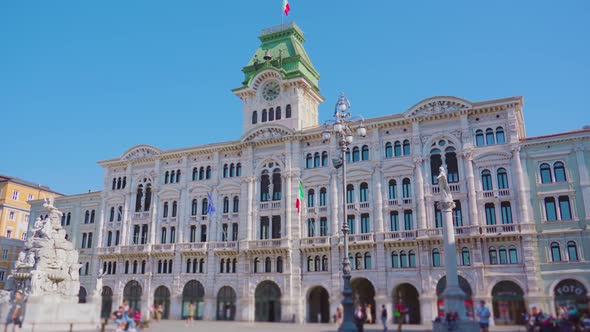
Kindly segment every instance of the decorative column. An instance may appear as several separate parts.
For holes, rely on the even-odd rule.
[[[415,188],[417,205],[418,223],[418,229],[426,229],[426,213],[424,197],[424,191],[423,170],[423,166],[422,168],[424,158],[421,156],[414,156],[413,160],[415,164],[415,173],[414,171],[415,179]]]
[[[514,173],[516,180],[518,191],[518,203],[519,207],[520,223],[530,223],[531,221],[529,216],[529,212],[528,208],[529,204],[527,201],[526,187],[523,174],[523,170],[520,157],[520,150],[521,148],[518,144],[512,147],[513,153],[513,165],[512,169]]]
[[[256,228],[254,224],[255,211],[256,211],[254,204],[254,198],[256,177],[251,176],[246,179],[248,188],[247,193],[247,203],[246,207],[247,223],[247,228],[248,230],[246,240],[252,240],[256,239],[256,235],[255,230]]]
[[[373,209],[373,212],[375,216],[375,228],[374,228],[376,232],[381,233],[384,231],[383,218],[383,204],[382,181],[382,176],[381,169],[380,165],[377,164],[374,166],[373,179],[375,187],[374,194],[375,192],[375,197],[373,201],[375,205]]]
[[[475,188],[475,183],[472,158],[473,158],[473,150],[467,150],[463,152],[465,165],[467,182],[468,197],[469,203],[469,215],[470,225],[479,225],[477,210],[477,200]]]
[[[284,189],[285,187],[285,197],[284,201],[286,214],[285,223],[285,227],[286,233],[285,231],[284,237],[290,239],[293,232],[291,227],[294,227],[292,220],[292,206],[293,202],[292,197],[292,181],[293,171],[288,171],[283,177],[285,184]],[[301,220],[296,220],[299,225]],[[299,219],[300,215],[295,218]]]
[[[338,197],[338,183],[337,185],[338,175],[335,169],[331,172],[330,183],[330,188],[331,192],[330,196],[331,200],[331,213],[332,223],[330,231],[330,234],[336,238],[339,234],[340,230],[339,225],[339,217],[338,206],[339,202]]]

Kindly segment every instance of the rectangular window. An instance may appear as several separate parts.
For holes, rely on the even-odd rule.
[[[12,239],[12,230],[8,229],[6,232],[6,237],[10,239],[11,237]]]
[[[10,211],[9,214],[9,220],[14,220],[15,218],[15,213],[14,211]]]
[[[555,200],[553,197],[546,197],[544,201],[547,221],[556,221],[557,219],[557,213],[556,209]]]
[[[349,229],[349,234],[355,234],[355,216],[353,215],[348,215],[347,220],[348,225]]]
[[[6,261],[8,258],[8,249],[3,249],[2,254],[2,260]]]
[[[224,242],[228,240],[228,224],[223,224],[222,227],[222,241]]]
[[[27,235],[24,231],[21,235],[21,239],[22,241],[26,241],[27,237]]]
[[[17,190],[15,190],[13,191],[12,200],[16,200],[14,201],[18,200],[19,196],[19,191]]]
[[[201,225],[201,242],[206,242],[207,240],[207,226],[205,225]]]
[[[309,218],[307,223],[308,229],[308,237],[314,237],[315,235],[315,219],[311,218]]]
[[[0,271],[0,281],[4,281],[5,277],[5,271]]]
[[[82,240],[81,247],[82,249],[86,248],[87,240],[87,235],[86,233],[82,233]]]
[[[24,217],[25,224],[26,222],[28,224],[29,223],[29,219],[30,217],[27,213]]]
[[[509,202],[502,202],[501,204],[502,224],[511,224],[513,223],[511,210],[511,206]]]
[[[369,233],[370,231],[370,219],[369,214],[362,214],[361,217],[361,233]]]
[[[559,201],[559,205],[560,213],[561,220],[571,220],[572,218],[570,204],[569,197],[567,196],[559,196],[558,201]]]
[[[443,227],[442,222],[442,213],[438,206],[437,202],[435,202],[434,214],[435,216],[435,227],[437,228],[441,228]]]
[[[399,231],[399,215],[398,211],[391,211],[390,214],[390,230],[393,231]]]
[[[233,225],[232,223],[232,241],[237,241],[238,239],[238,223],[234,223]]]
[[[115,241],[115,245],[119,245],[120,232],[118,229],[116,232]]]
[[[486,221],[486,225],[496,225],[496,221],[495,208],[494,204],[490,203],[487,203],[485,206],[485,213]]]
[[[323,187],[320,191],[319,198],[319,206],[326,206],[327,204],[327,193],[325,189]]]
[[[92,244],[93,234],[94,233],[90,232],[89,231],[88,236],[87,248],[92,248]]]
[[[405,210],[404,213],[404,226],[405,230],[412,230],[413,228],[413,214],[412,210]]]
[[[326,217],[322,217],[321,219],[320,217],[320,236],[327,236],[328,234],[328,224],[327,219]]]
[[[273,216],[272,219],[272,238],[275,239],[281,238],[281,221],[280,216]]]
[[[269,239],[270,235],[269,226],[270,226],[270,222],[268,217],[262,217],[260,221],[260,240]]]
[[[30,201],[34,199],[34,195],[32,194],[28,194],[28,201]]]

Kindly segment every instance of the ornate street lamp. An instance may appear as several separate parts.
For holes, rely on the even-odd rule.
[[[342,302],[343,310],[343,318],[342,323],[337,330],[340,332],[355,332],[357,329],[353,319],[354,313],[354,305],[352,297],[351,278],[351,264],[349,258],[348,241],[349,227],[347,222],[346,183],[346,153],[349,149],[349,145],[353,142],[353,135],[355,134],[362,137],[366,137],[366,129],[363,124],[364,119],[360,116],[353,116],[350,112],[351,105],[345,95],[341,94],[335,106],[334,119],[326,121],[324,125],[325,128],[322,134],[324,140],[327,141],[331,138],[332,134],[336,135],[341,154],[341,158],[333,158],[333,164],[336,169],[342,167],[343,174],[342,179],[342,196],[343,218],[341,231],[344,237],[344,256],[342,265],[343,279],[343,298]]]

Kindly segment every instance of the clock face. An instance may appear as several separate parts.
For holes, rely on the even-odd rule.
[[[262,97],[267,101],[272,101],[279,97],[280,90],[280,86],[278,82],[276,81],[268,81],[262,88]]]

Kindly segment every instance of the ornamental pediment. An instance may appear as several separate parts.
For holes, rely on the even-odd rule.
[[[140,145],[133,147],[128,150],[122,155],[121,160],[133,160],[145,158],[148,158],[159,155],[161,151],[154,147],[147,145]]]
[[[463,109],[467,109],[472,108],[471,102],[460,98],[454,97],[433,97],[424,100],[416,104],[404,113],[404,117],[428,116],[437,114],[450,113],[459,111]]]
[[[293,133],[285,127],[278,127],[274,126],[272,127],[256,128],[252,130],[243,137],[242,142],[255,142],[267,140],[272,139],[278,139],[287,136],[289,136]]]

